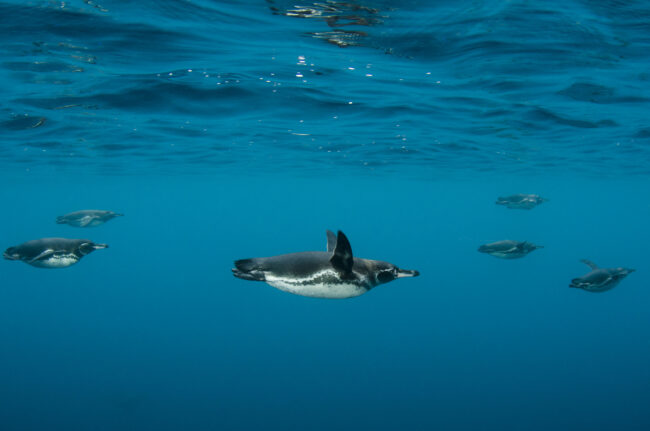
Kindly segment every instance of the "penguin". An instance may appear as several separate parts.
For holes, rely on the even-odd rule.
[[[103,224],[116,217],[123,216],[123,214],[116,213],[112,211],[100,210],[81,210],[57,217],[56,222],[58,224],[67,224],[76,227],[95,227]]]
[[[232,270],[234,276],[245,280],[264,281],[277,289],[298,295],[319,298],[340,299],[360,296],[378,285],[387,283],[398,278],[419,276],[419,271],[401,269],[391,263],[353,257],[351,246],[346,236],[339,230],[337,235],[327,230],[327,252],[301,252],[268,257],[244,259],[235,261],[235,266]]]
[[[9,248],[3,253],[3,257],[8,260],[20,260],[35,267],[44,268],[61,268],[68,267],[76,263],[82,258],[95,250],[108,248],[108,244],[98,244],[86,239],[46,238],[34,240]]]
[[[569,287],[574,288],[580,288],[586,291],[599,293],[604,292],[613,288],[624,278],[631,273],[635,271],[635,269],[625,268],[620,267],[616,268],[600,268],[595,264],[589,260],[583,259],[581,261],[590,267],[592,271],[581,277],[573,279]]]
[[[536,245],[525,241],[524,242],[511,240],[505,240],[483,245],[481,245],[477,250],[482,253],[486,253],[499,258],[508,259],[512,259],[524,257],[529,253],[539,248],[543,248],[543,246]]]
[[[544,202],[548,201],[548,199],[543,198],[538,195],[534,194],[516,194],[511,196],[503,197],[498,197],[496,204],[499,205],[503,205],[511,209],[531,209],[540,204]]]

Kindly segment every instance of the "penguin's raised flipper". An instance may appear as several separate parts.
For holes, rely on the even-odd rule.
[[[327,252],[333,253],[335,249],[337,240],[336,236],[332,231],[328,230],[326,231],[327,239]]]
[[[353,256],[351,246],[346,236],[339,230],[335,248],[332,257],[330,258],[330,262],[334,268],[340,273],[347,274],[352,271],[353,263]]]
[[[596,270],[599,268],[596,264],[589,260],[585,259],[581,259],[581,262],[589,266],[592,270]]]

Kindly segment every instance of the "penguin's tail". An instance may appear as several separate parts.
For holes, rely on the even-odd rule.
[[[259,269],[255,259],[242,259],[234,262],[236,268],[232,268],[233,275],[238,278],[254,281],[265,281],[265,276],[263,271]]]
[[[576,279],[572,279],[570,284],[569,287],[574,288],[581,288],[583,284],[580,278],[574,278]]]

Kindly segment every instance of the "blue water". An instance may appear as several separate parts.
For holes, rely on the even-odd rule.
[[[650,5],[641,1],[290,2],[286,1],[71,1],[0,1],[0,182],[0,249],[43,237],[87,238],[109,244],[68,269],[46,270],[2,259],[0,267],[0,430],[105,430],[650,430],[650,280],[647,248],[650,243]],[[231,276],[233,259],[325,248],[325,229],[345,231],[356,256],[384,260],[421,272],[421,277],[397,280],[351,300],[325,300],[301,297]],[[567,287],[571,279],[588,273],[583,257],[606,267],[626,266],[637,270],[612,290],[598,295]],[[86,208],[110,209],[127,215],[96,228],[80,229],[54,223],[56,216]],[[479,245],[503,239],[527,240],[545,246],[522,259],[502,260],[476,252]],[[550,200],[531,210],[511,210],[493,204],[498,195],[536,192]]]

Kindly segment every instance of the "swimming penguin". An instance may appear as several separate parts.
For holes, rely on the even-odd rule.
[[[573,279],[569,287],[582,289],[591,292],[603,292],[613,288],[624,278],[630,273],[635,271],[635,269],[624,268],[620,267],[616,268],[600,268],[595,264],[588,260],[584,259],[580,261],[591,267],[592,271],[581,277]]]
[[[531,209],[540,204],[544,202],[548,201],[548,199],[543,198],[538,195],[534,194],[516,194],[511,196],[503,197],[499,197],[496,202],[496,204],[505,206],[511,209]]]
[[[489,254],[493,256],[505,259],[511,259],[520,258],[539,248],[543,248],[543,246],[539,246],[525,241],[524,242],[511,240],[504,240],[480,246],[478,250],[480,252]]]
[[[100,210],[81,210],[57,217],[56,223],[61,224],[66,224],[77,227],[96,227],[118,216],[123,216],[123,214],[116,213],[112,211]]]
[[[351,246],[346,236],[340,230],[337,235],[327,230],[327,252],[300,252],[270,257],[245,259],[235,261],[234,276],[245,280],[264,281],[270,285],[281,290],[302,296],[337,299],[354,297],[364,294],[376,286],[389,282],[397,278],[419,276],[419,271],[401,269],[390,263],[353,257]]]
[[[96,244],[89,240],[83,239],[49,238],[42,238],[44,239],[33,240],[7,249],[3,254],[4,258],[10,260],[21,260],[35,267],[48,268],[62,268],[70,266],[78,262],[81,258],[95,250],[109,248],[107,244]]]

